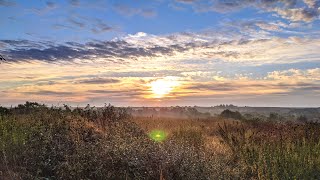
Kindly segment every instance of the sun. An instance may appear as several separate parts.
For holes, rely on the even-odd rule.
[[[160,80],[153,81],[151,84],[151,87],[152,91],[154,94],[162,97],[163,96],[170,93],[173,88],[171,85],[171,83],[162,79],[158,79]]]
[[[171,92],[178,84],[175,80],[167,79],[159,79],[150,83],[151,89],[156,98],[160,98],[163,97]]]

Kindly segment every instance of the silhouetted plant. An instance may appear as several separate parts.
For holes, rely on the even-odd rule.
[[[220,115],[220,117],[227,118],[237,119],[239,120],[243,119],[243,118],[240,112],[236,111],[234,112],[229,110],[229,109],[225,109],[227,110],[222,111]]]

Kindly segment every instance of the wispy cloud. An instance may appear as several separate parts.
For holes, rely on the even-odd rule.
[[[180,2],[193,5],[196,10],[200,12],[207,11],[212,11],[224,13],[237,10],[248,7],[252,7],[263,10],[263,11],[268,12],[274,13],[286,19],[293,21],[301,21],[310,22],[319,18],[320,13],[319,9],[320,5],[319,1],[313,0],[304,0],[304,4],[296,0],[274,0],[270,1],[266,0],[259,1],[261,0],[227,0],[229,1],[221,0],[206,1],[190,0],[177,0],[177,2]]]
[[[74,95],[74,93],[70,92],[63,92],[59,91],[61,92],[56,91],[40,90],[41,91],[27,92],[23,92],[24,94],[31,95],[47,96],[67,96]]]
[[[117,83],[121,82],[121,81],[117,79],[103,78],[91,78],[93,79],[89,79],[79,80],[74,83],[85,84],[108,84]]]
[[[48,42],[43,43],[24,40],[17,40],[13,41],[7,40],[1,40],[3,44],[12,48],[7,48],[1,51],[8,61],[14,62],[23,61],[31,61],[35,60],[49,62],[58,62],[67,61],[71,62],[85,60],[125,63],[130,63],[136,61],[146,61],[151,58],[154,61],[164,61],[169,58],[178,61],[186,59],[213,59],[231,62],[240,62],[250,64],[278,63],[310,61],[315,61],[320,55],[317,51],[320,39],[310,39],[291,36],[287,38],[274,37],[270,36],[256,37],[245,34],[241,36],[231,34],[224,36],[220,36],[220,32],[214,31],[209,31],[196,33],[179,33],[161,36],[150,35],[143,33],[139,33],[107,41],[93,41],[82,44],[73,42],[69,42],[62,44],[56,44]],[[282,58],[284,53],[287,58]],[[252,24],[262,23],[259,21]],[[248,26],[241,24],[239,26]]]
[[[78,20],[74,19],[69,19],[68,22],[73,25],[80,28],[84,28],[86,26],[85,23],[82,22]]]
[[[156,11],[150,8],[136,8],[128,6],[124,4],[115,4],[114,7],[115,10],[119,13],[126,16],[131,16],[138,15],[146,17],[153,17],[157,15]]]
[[[38,15],[43,15],[58,8],[58,5],[55,3],[51,1],[46,1],[45,4],[45,6],[41,8],[32,8],[34,9],[30,10]]]
[[[91,29],[92,32],[97,34],[106,32],[115,31],[117,30],[117,28],[109,25],[101,20],[102,19],[95,19],[95,21],[94,19],[95,23]]]
[[[80,4],[80,0],[68,0],[71,5],[74,6],[79,6]]]
[[[291,26],[281,21],[272,22],[263,20],[258,20],[252,19],[254,20],[236,21],[232,21],[224,23],[228,26],[229,26],[237,28],[243,32],[246,32],[251,33],[255,31],[257,31],[257,29],[259,29],[272,32],[276,32],[283,31],[285,27],[286,28],[288,28]]]
[[[85,30],[89,31],[91,33],[100,34],[115,31],[119,31],[120,28],[109,24],[102,20],[103,19],[95,18],[85,17],[77,15],[73,15],[73,17],[68,18],[64,23],[64,21],[57,23],[53,24],[52,27],[57,30],[67,29],[70,30],[78,29]]]
[[[17,4],[13,1],[4,0],[0,0],[0,6],[6,6],[7,7],[16,5]]]

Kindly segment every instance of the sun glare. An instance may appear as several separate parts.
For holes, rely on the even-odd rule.
[[[152,82],[151,81],[150,87],[151,85],[151,89],[156,98],[160,98],[163,97],[168,94],[178,85],[177,81],[169,79],[159,79]]]

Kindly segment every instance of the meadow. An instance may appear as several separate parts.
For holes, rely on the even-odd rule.
[[[238,113],[225,111],[220,115],[201,118],[194,116],[180,118],[148,117],[132,116],[126,108],[118,108],[110,105],[100,108],[93,108],[49,107],[36,103],[28,102],[16,107],[8,108],[0,107],[0,179],[300,179],[320,179],[320,124],[313,122],[284,122],[245,117]]]

